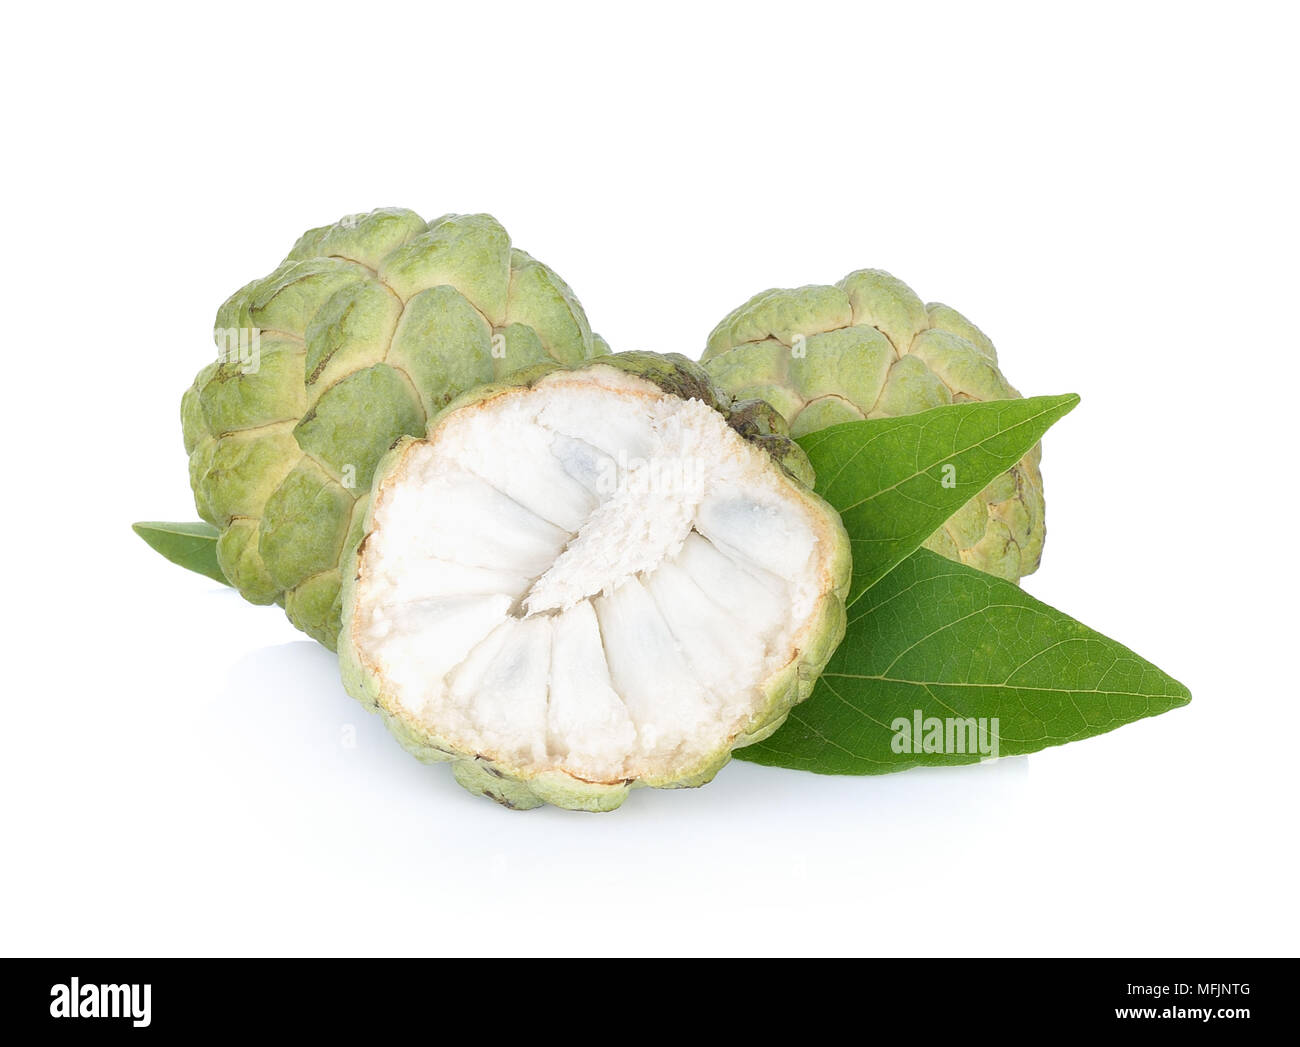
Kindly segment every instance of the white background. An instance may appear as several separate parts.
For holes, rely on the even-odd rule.
[[[5,642],[0,949],[8,953],[549,953],[1294,954],[1297,950],[1296,468],[1298,297],[1296,13],[1284,5],[901,5],[799,4],[251,5],[26,5],[7,14],[4,280]],[[616,346],[698,353],[715,321],[754,292],[880,266],[970,315],[996,340],[1009,378],[1025,393],[1080,392],[1084,404],[1048,435],[1044,454],[1050,540],[1028,591],[1131,646],[1192,687],[1191,706],[1082,743],[986,767],[875,778],[828,778],[734,763],[704,790],[635,794],[618,814],[514,813],[464,794],[445,768],[418,765],[341,690],[331,656],[294,632],[277,608],[255,608],[156,557],[129,531],[133,519],[193,519],[178,419],[179,394],[209,357],[213,311],[230,291],[272,268],[303,229],[384,204],[436,214],[488,210],[577,289],[595,326]]]

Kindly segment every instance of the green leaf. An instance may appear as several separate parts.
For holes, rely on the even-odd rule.
[[[769,739],[735,753],[742,760],[827,774],[878,774],[924,765],[975,763],[981,753],[894,752],[899,720],[915,726],[916,717],[984,719],[1000,756],[1022,754],[1095,735],[1188,703],[1188,689],[1133,652],[1024,593],[1018,586],[920,549],[869,590],[851,613],[847,634],[811,695]]]
[[[843,423],[799,438],[817,473],[816,491],[842,515],[852,543],[853,573],[849,605],[917,548],[963,505],[1031,450],[1050,426],[1080,403],[1077,394],[949,405],[905,417]]]
[[[216,554],[216,544],[219,533],[215,527],[205,523],[138,522],[132,525],[134,531],[151,547],[171,562],[226,585],[230,584],[219,565]]]

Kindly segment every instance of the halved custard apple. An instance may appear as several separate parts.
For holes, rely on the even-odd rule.
[[[433,419],[424,438],[403,438],[379,465],[360,540],[345,576],[340,655],[349,692],[382,714],[399,741],[423,760],[452,762],[459,783],[515,809],[550,803],[575,810],[608,810],[620,805],[632,786],[683,787],[709,782],[736,748],[767,737],[804,698],[843,635],[850,564],[849,541],[837,513],[811,490],[811,467],[773,410],[757,400],[725,406],[704,370],[684,357],[629,352],[571,369],[543,367],[463,395]]]

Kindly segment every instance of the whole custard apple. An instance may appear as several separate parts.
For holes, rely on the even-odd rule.
[[[376,463],[401,436],[422,434],[431,417],[464,390],[540,362],[573,365],[607,352],[568,286],[549,268],[513,246],[504,228],[489,215],[447,215],[428,223],[410,210],[385,208],[306,232],[274,271],[237,291],[218,310],[215,325],[218,359],[201,370],[181,402],[184,439],[195,502],[201,517],[221,531],[216,550],[223,573],[245,598],[257,604],[281,603],[295,626],[332,648],[340,625],[340,556],[361,523],[360,500],[369,490]]]
[[[1019,398],[1020,394],[1002,376],[993,344],[981,330],[954,309],[938,303],[925,304],[904,282],[881,270],[859,270],[835,284],[763,291],[726,316],[711,333],[701,362],[721,388],[738,399],[761,398],[777,408],[796,437],[845,421],[903,416],[951,403]],[[925,544],[931,550],[999,577],[1017,582],[1039,566],[1045,534],[1040,445],[953,515]]]

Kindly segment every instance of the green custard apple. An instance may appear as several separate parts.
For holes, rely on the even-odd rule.
[[[355,551],[345,560],[342,628],[338,645],[346,688],[363,704],[379,711],[402,744],[425,761],[448,761],[462,786],[516,809],[552,804],[593,812],[617,807],[633,786],[693,787],[710,781],[736,748],[767,737],[806,696],[844,633],[850,558],[848,539],[837,512],[811,491],[811,466],[770,406],[721,397],[702,368],[683,357],[626,352],[568,368],[545,366],[469,391],[436,414],[423,436],[402,438],[378,465]]]
[[[881,270],[859,270],[835,284],[763,291],[726,316],[711,333],[701,362],[723,390],[738,399],[763,398],[782,414],[795,438],[844,421],[903,416],[950,403],[1018,398],[1020,394],[1002,376],[993,344],[983,332],[953,308],[937,303],[925,304],[905,283]],[[1044,500],[1040,466],[1041,450],[1038,446],[951,517],[925,544],[933,551],[991,574],[1016,582],[1039,567],[1044,538]]]
[[[378,461],[401,436],[423,433],[430,418],[465,390],[543,361],[571,366],[607,352],[570,289],[553,271],[514,246],[502,226],[488,215],[447,215],[428,223],[413,211],[389,208],[352,216],[304,234],[276,270],[236,291],[219,309],[214,326],[219,358],[201,370],[181,403],[184,437],[196,505],[202,518],[220,530],[216,556],[227,579],[254,604],[281,603],[295,626],[332,648],[340,623],[339,557],[361,524],[360,506]]]

